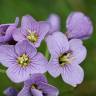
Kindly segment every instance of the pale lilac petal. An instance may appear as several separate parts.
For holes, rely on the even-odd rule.
[[[69,39],[75,38],[74,39],[76,38],[79,39],[85,39],[89,38],[92,34],[93,28],[91,20],[86,16],[82,13],[80,12],[74,12],[70,14],[67,20],[66,26],[67,28],[67,35]]]
[[[39,27],[39,25],[37,21],[31,16],[30,15],[26,15],[22,17],[21,26],[21,33],[23,33],[23,35],[27,36],[28,34],[28,30],[30,30],[32,32],[36,32],[38,27]]]
[[[16,26],[18,25],[15,24],[10,24],[10,25],[7,29],[6,31],[6,35],[10,35],[11,37],[12,40],[12,34],[15,29],[16,31]]]
[[[13,35],[12,33],[14,40],[18,41],[22,41],[26,39],[24,35],[22,34],[20,29],[19,28],[15,30],[14,31]]]
[[[50,26],[48,22],[42,21],[40,23],[39,21],[39,26],[37,26],[37,32],[36,32],[38,35],[38,40],[35,44],[35,47],[39,47],[42,40],[44,39],[50,28]]]
[[[30,90],[30,88],[28,87],[24,87],[18,94],[17,96],[32,96]]]
[[[25,27],[25,29],[29,26],[31,26],[31,23],[37,22],[36,21],[33,17],[29,15],[26,15],[22,17],[22,19],[21,26],[24,27]]]
[[[24,40],[25,41],[18,42],[15,46],[16,53],[19,55],[26,54],[31,58],[36,55],[37,51],[36,48],[33,47],[28,41]]]
[[[28,87],[32,86],[32,84],[41,82],[48,83],[47,79],[46,78],[43,74],[37,73],[39,74],[32,74],[30,78],[31,79],[26,80],[24,83],[24,84],[26,87],[30,86]]]
[[[17,64],[13,65],[15,66],[11,66],[7,69],[7,73],[6,71],[8,78],[9,76],[10,80],[16,83],[19,83],[24,81],[30,78],[30,75],[32,70],[30,66],[28,66],[24,68],[21,67]]]
[[[70,65],[65,65],[63,69],[62,67],[61,75],[64,81],[68,84],[74,87],[78,86],[77,85],[82,83],[84,77],[84,73],[82,69],[79,65],[69,64]]]
[[[50,74],[54,77],[56,77],[60,75],[61,71],[60,72],[61,68],[58,62],[58,59],[54,58],[51,58],[51,60],[49,62],[47,69]]]
[[[13,45],[1,45],[0,48],[0,61],[4,66],[8,67],[14,65],[15,59],[17,56],[15,52],[14,47]]]
[[[78,39],[73,39],[69,41],[70,47],[71,52],[72,50],[72,56],[71,60],[72,58],[71,62],[75,64],[79,64],[83,62],[81,61],[84,61],[85,57],[86,59],[87,51],[85,47],[84,48],[82,41]]]
[[[4,42],[8,41],[12,39],[12,32],[16,29],[16,25],[14,24],[1,24],[0,27],[0,42]],[[3,34],[5,35],[2,35]]]
[[[56,32],[46,38],[47,45],[50,53],[51,53],[51,55],[57,56],[57,57],[61,55],[63,53],[69,50],[69,44],[67,38],[63,33],[59,32]]]
[[[40,53],[37,53],[36,56],[35,55],[32,59],[32,63],[31,64],[37,74],[38,73],[45,73],[47,70],[46,65],[47,67],[48,62],[44,56]],[[33,72],[34,72],[34,71],[33,70]],[[38,72],[36,72],[36,71],[37,71]]]
[[[43,96],[42,91],[35,89],[31,89],[32,96]]]
[[[48,21],[51,25],[51,29],[50,30],[48,33],[48,34],[52,34],[52,33],[60,30],[60,20],[59,16],[55,14],[51,14],[48,19]]]
[[[46,96],[58,96],[59,92],[57,88],[53,86],[43,82],[42,81],[38,87],[42,90],[43,90],[43,93],[46,94],[48,95]]]

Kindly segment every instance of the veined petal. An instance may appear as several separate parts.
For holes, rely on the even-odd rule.
[[[1,45],[0,48],[0,61],[4,66],[9,67],[13,65],[14,65],[15,61],[15,59],[17,56],[15,52],[14,47],[13,45]]]
[[[38,40],[35,44],[35,47],[39,47],[41,42],[45,37],[48,32],[49,32],[50,28],[50,24],[49,23],[44,21],[40,21],[39,23],[39,27],[38,25],[36,30],[38,31],[36,32],[38,35]]]
[[[24,87],[18,94],[17,96],[32,96],[30,90],[29,89],[31,88],[27,87]]]
[[[73,39],[69,41],[70,47],[71,52],[72,50],[72,58],[71,59],[73,60],[71,60],[73,64],[80,64],[83,60],[84,62],[85,57],[86,59],[87,51],[85,47],[84,47],[81,40],[77,39]]]
[[[30,78],[30,76],[32,72],[31,73],[32,70],[30,66],[28,66],[24,68],[23,68],[17,64],[14,65],[16,66],[10,66],[7,70],[7,72],[6,70],[7,75],[11,80],[12,81],[16,83],[20,83]]]
[[[46,65],[47,67],[48,62],[44,56],[40,53],[37,53],[36,56],[35,55],[32,59],[32,63],[31,64],[36,73],[44,73],[47,71]],[[34,72],[34,71],[33,70],[33,72]],[[37,71],[38,72],[36,72],[36,71]]]
[[[37,23],[37,22],[33,17],[29,15],[26,15],[22,17],[21,26],[21,31],[25,36],[27,33],[28,28],[29,29],[32,31],[34,30],[31,30]]]
[[[66,36],[61,32],[56,32],[46,38],[47,45],[50,53],[51,53],[51,55],[58,57],[59,56],[65,52],[69,50],[69,44]]]
[[[78,65],[71,64],[67,65],[62,68],[61,75],[64,81],[68,84],[74,87],[75,87],[79,84],[82,83],[84,77],[84,73],[82,69],[79,65]]]
[[[39,82],[37,83],[41,82],[48,83],[47,79],[46,78],[43,74],[38,73],[36,74],[32,74],[30,78],[24,82],[24,84],[26,87],[30,86],[28,87],[33,86],[31,85],[35,83]]]
[[[46,94],[48,95],[46,96],[58,96],[59,92],[57,88],[53,86],[43,82],[42,81],[38,87],[42,90],[43,90],[43,93]]]
[[[19,28],[15,30],[14,31],[13,35],[12,33],[14,40],[19,41],[21,41],[25,40],[25,36],[22,34],[20,28]]]
[[[36,55],[37,51],[35,47],[31,45],[28,41],[24,40],[25,41],[22,41],[16,44],[15,47],[16,53],[19,55],[26,54],[31,58]]]
[[[61,71],[60,72],[61,68],[59,65],[58,60],[59,59],[53,58],[51,58],[51,60],[49,62],[47,69],[50,74],[54,77],[56,77],[60,75]]]

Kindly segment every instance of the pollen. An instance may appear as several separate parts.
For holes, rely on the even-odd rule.
[[[17,59],[18,64],[22,67],[24,67],[28,66],[30,61],[28,56],[25,54],[24,54],[19,57]]]
[[[30,42],[34,43],[37,42],[38,38],[38,35],[34,32],[29,31],[31,30],[27,30],[29,34],[28,33],[27,38]]]
[[[38,89],[37,85],[36,84],[32,84],[31,88],[32,86],[32,89]]]
[[[59,63],[62,67],[63,66],[66,64],[70,64],[70,59],[69,61],[71,54],[72,53],[65,53],[59,57]]]

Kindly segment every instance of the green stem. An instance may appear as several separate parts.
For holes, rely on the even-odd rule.
[[[0,68],[0,73],[5,73],[6,71],[7,70],[1,69]]]
[[[47,48],[46,47],[45,56],[48,60],[49,58],[49,53]]]

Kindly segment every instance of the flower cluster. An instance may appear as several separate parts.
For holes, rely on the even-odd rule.
[[[20,19],[16,18],[15,23],[9,24],[1,24],[0,27],[0,62],[3,66],[7,67],[6,73],[10,80],[15,83],[19,83],[24,82],[24,86],[20,92],[19,92],[11,87],[10,87],[3,92],[7,96],[58,96],[59,92],[57,88],[51,85],[49,85],[44,73],[48,71],[50,75],[54,77],[55,78],[61,75],[62,78],[64,82],[74,87],[75,87],[79,84],[82,83],[84,76],[84,72],[80,65],[84,60],[86,57],[87,51],[84,45],[83,44],[83,40],[87,39],[92,35],[93,27],[91,22],[89,18],[82,13],[80,12],[72,12],[68,17],[66,24],[66,29],[67,29],[65,33],[61,32],[60,31],[60,17],[55,14],[50,15],[49,18],[45,21],[37,21],[32,17],[29,15],[23,16],[21,21],[21,25],[19,24],[19,20]],[[40,47],[41,43],[44,39],[46,43],[48,50],[50,54],[50,59],[45,57],[42,53],[37,51],[37,48]],[[12,43],[10,45],[10,42],[14,42]]]

